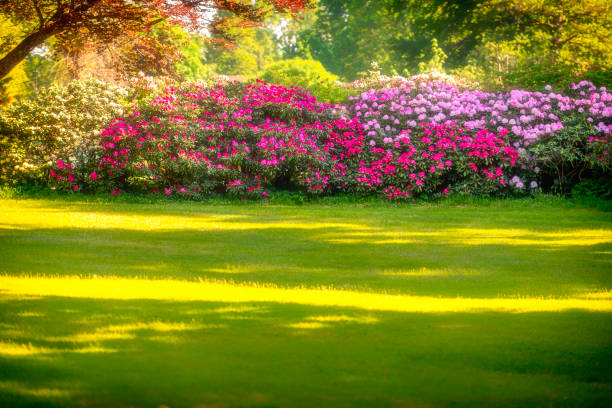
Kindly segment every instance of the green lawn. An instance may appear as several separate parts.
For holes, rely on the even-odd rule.
[[[516,200],[462,206],[445,204],[403,206],[342,204],[266,205],[175,203],[146,204],[121,201],[94,202],[54,199],[0,199],[0,406],[199,407],[273,407],[608,406],[612,403],[612,213],[557,200],[547,202]]]

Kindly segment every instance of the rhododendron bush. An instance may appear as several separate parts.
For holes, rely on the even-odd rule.
[[[97,167],[92,169],[88,180],[69,182],[67,165],[61,164],[65,174],[55,171],[52,177],[72,189],[93,185],[104,185],[115,194],[125,190],[141,190],[161,194],[201,195],[214,191],[244,198],[266,196],[265,188],[272,186],[296,187],[312,193],[324,193],[343,186],[346,167],[363,143],[361,126],[356,120],[342,119],[334,115],[329,105],[318,103],[306,90],[268,85],[262,82],[254,84],[227,83],[211,86],[195,85],[177,89],[167,89],[166,93],[127,117],[116,120],[102,132],[101,148],[103,157]]]
[[[455,123],[467,129],[475,130],[486,129],[491,132],[508,132],[507,140],[521,155],[520,165],[511,178],[511,185],[520,190],[528,186],[537,187],[540,171],[543,166],[560,179],[569,177],[560,173],[571,168],[576,171],[583,171],[587,166],[598,167],[604,171],[609,171],[610,165],[609,137],[612,132],[612,95],[604,88],[596,89],[590,82],[573,83],[570,90],[564,94],[554,92],[550,86],[543,93],[518,90],[496,93],[461,89],[445,83],[426,82],[418,84],[408,84],[400,88],[371,89],[349,99],[349,104],[345,109],[345,115],[358,118],[363,125],[367,140],[378,145],[386,139],[395,138],[407,129],[420,128],[420,122],[442,124]]]
[[[406,199],[420,195],[436,196],[456,192],[487,194],[538,190],[543,173],[574,159],[576,163],[609,172],[612,97],[604,88],[596,89],[585,83],[575,84],[572,95],[562,95],[549,90],[542,92],[515,91],[495,94],[461,89],[445,84],[424,82],[414,86],[366,91],[350,99],[347,106],[322,104],[306,90],[272,85],[259,81],[249,84],[225,82],[207,84],[188,84],[168,89],[152,100],[135,107],[130,115],[115,120],[101,131],[101,138],[87,166],[70,162],[69,158],[59,159],[49,174],[56,187],[73,190],[106,190],[115,195],[127,190],[197,198],[214,192],[241,198],[265,198],[274,189],[298,189],[312,195],[324,195],[338,193],[378,193],[390,199]]]
[[[503,131],[496,135],[486,130],[475,132],[464,131],[453,124],[448,125],[422,124],[415,131],[403,130],[395,137],[384,137],[381,143],[377,143],[375,139],[370,139],[371,151],[367,161],[361,161],[358,180],[366,190],[371,189],[379,190],[383,188],[387,198],[403,198],[410,197],[415,193],[435,194],[441,192],[446,195],[452,190],[471,192],[489,193],[503,188],[506,184],[505,169],[515,165],[518,155],[514,148],[506,145],[503,139],[507,132]]]
[[[98,163],[88,169],[78,169],[66,159],[59,160],[50,175],[55,185],[72,190],[104,188],[116,195],[123,191],[145,191],[165,195],[198,196],[216,192],[243,198],[267,197],[269,188],[295,188],[318,195],[340,192],[380,192],[391,198],[406,198],[420,193],[435,194],[458,190],[489,192],[505,188],[505,168],[516,164],[517,153],[502,140],[507,132],[471,131],[452,125],[423,125],[400,131],[393,137],[370,139],[357,117],[350,118],[343,114],[344,108],[320,103],[306,90],[263,84],[226,83],[211,85],[190,85],[170,90],[125,117],[114,120],[101,134]]]

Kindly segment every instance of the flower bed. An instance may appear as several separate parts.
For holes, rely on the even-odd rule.
[[[597,90],[585,83],[575,84],[572,96],[548,92],[515,91],[495,94],[461,89],[442,83],[423,83],[419,86],[366,91],[350,99],[348,106],[319,103],[307,90],[270,85],[260,81],[254,84],[230,83],[207,85],[187,84],[176,89],[172,88],[127,116],[113,121],[101,134],[100,145],[91,155],[98,158],[90,168],[79,168],[65,159],[59,160],[50,175],[56,186],[72,190],[109,190],[113,195],[126,191],[142,191],[156,194],[198,197],[215,192],[241,198],[266,198],[270,189],[291,188],[315,195],[333,194],[338,192],[382,194],[390,199],[406,199],[423,194],[431,196],[459,192],[486,194],[538,188],[539,166],[546,166],[554,153],[544,153],[551,140],[559,144],[568,137],[568,129],[581,131],[571,146],[583,153],[580,162],[609,171],[609,138],[611,130],[612,96],[604,88]]]

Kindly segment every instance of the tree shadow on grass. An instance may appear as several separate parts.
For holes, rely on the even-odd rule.
[[[27,298],[3,296],[0,311],[0,401],[15,406],[238,406],[467,406],[481,404],[500,406],[535,405],[598,406],[612,397],[612,350],[610,313],[575,311],[549,313],[510,313],[488,312],[452,313],[404,313],[266,302],[181,302],[146,300],[109,300],[56,297]]]

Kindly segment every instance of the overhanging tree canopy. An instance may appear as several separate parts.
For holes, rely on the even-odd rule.
[[[0,0],[0,14],[23,27],[24,31],[17,35],[11,33],[0,43],[0,52],[6,53],[0,60],[0,79],[6,77],[12,69],[34,49],[52,37],[56,38],[56,47],[74,49],[86,43],[108,43],[122,36],[135,36],[147,32],[162,22],[184,26],[194,29],[206,29],[221,34],[221,38],[228,38],[222,34],[229,32],[227,28],[239,25],[249,25],[261,23],[266,15],[272,12],[284,12],[295,13],[309,6],[309,0],[260,0],[255,2],[240,0]]]

